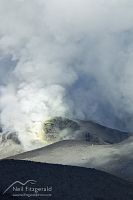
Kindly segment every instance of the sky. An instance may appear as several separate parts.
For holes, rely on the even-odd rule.
[[[26,134],[32,135],[39,130],[40,122],[55,116],[62,116],[74,119],[93,120],[107,126],[130,131],[133,131],[133,33],[133,0],[127,0],[57,0],[0,0],[0,120],[4,131],[15,131],[19,133],[20,138]]]

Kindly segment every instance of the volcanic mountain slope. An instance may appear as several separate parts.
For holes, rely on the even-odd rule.
[[[88,121],[73,120],[66,118],[58,117],[56,117],[51,119],[44,122],[42,126],[41,139],[41,140],[36,141],[32,142],[32,137],[31,140],[31,146],[26,149],[23,148],[23,145],[19,139],[18,134],[14,132],[14,133],[9,132],[5,133],[3,133],[1,128],[1,138],[0,153],[0,157],[1,159],[7,157],[20,153],[21,153],[27,150],[37,149],[38,148],[60,141],[65,140],[86,141],[88,146],[89,145],[103,145],[119,143],[129,138],[130,134],[125,132],[105,127],[94,122]]]
[[[29,160],[38,162],[51,163],[59,164],[76,166],[80,166],[90,168],[95,168],[99,170],[102,170],[120,177],[128,180],[133,181],[133,147],[132,142],[130,142],[114,145],[88,145],[88,142],[82,141],[76,141],[70,140],[68,141],[63,141],[35,150],[24,153],[11,157],[7,158],[9,159],[22,160]]]
[[[42,133],[44,138],[47,142],[52,143],[59,141],[68,139],[83,140],[87,141],[94,144],[108,144],[118,143],[126,139],[130,136],[130,134],[123,131],[118,130],[107,127],[104,126],[92,121],[88,121],[74,120],[66,118],[60,117],[55,117],[53,118],[48,120],[43,123],[42,128]],[[13,133],[9,131],[5,133],[2,132],[2,128],[0,128],[1,140],[1,142],[4,142],[8,140],[12,140],[14,143],[19,144],[21,143],[17,135],[17,133]]]
[[[25,192],[21,191],[22,192],[16,191],[16,192],[11,188],[3,195],[4,191],[13,183],[17,180],[24,184],[28,180],[34,180],[35,184],[33,185],[25,185],[33,188],[40,188],[48,186],[52,186],[51,197],[32,197],[33,200],[35,199],[64,200],[106,200],[133,200],[133,185],[130,183],[107,173],[93,169],[89,169],[77,167],[66,166],[47,164],[24,161],[2,160],[4,161],[0,161],[0,199],[12,199],[12,194],[22,194]],[[13,199],[28,199],[28,197],[18,197],[13,197]]]
[[[130,136],[130,134],[125,132],[113,129],[106,127],[103,126],[94,122],[90,121],[73,120],[66,118],[58,117],[56,117],[44,122],[43,127],[44,132],[46,140],[51,142],[52,140],[52,143],[55,142],[68,139],[82,140],[87,141],[93,144],[109,144],[118,143],[126,139]]]

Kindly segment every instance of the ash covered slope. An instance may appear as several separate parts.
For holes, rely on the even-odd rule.
[[[41,187],[48,185],[53,187],[52,197],[49,197],[49,199],[62,200],[62,199],[67,200],[108,200],[133,200],[133,185],[130,183],[107,173],[93,169],[89,169],[76,167],[57,165],[30,162],[24,161],[2,160],[4,161],[0,161],[0,187],[1,199],[5,197],[2,194],[5,189],[12,183],[18,180],[22,182],[26,182],[28,178],[28,180],[34,180],[38,182],[32,187],[42,188]],[[9,200],[13,191],[9,191],[8,194]],[[36,199],[42,199],[42,197],[38,198]],[[21,197],[18,198],[21,199]]]
[[[20,154],[15,156],[9,157],[7,158],[9,159],[22,160],[27,160],[46,163],[52,163],[59,164],[76,166],[80,166],[88,168],[93,168],[107,172],[120,177],[129,181],[133,181],[133,148],[132,141],[126,142],[121,144],[107,145],[88,145],[88,142],[82,141],[78,141],[71,140],[67,141],[64,141],[58,142],[48,146],[35,150]]]

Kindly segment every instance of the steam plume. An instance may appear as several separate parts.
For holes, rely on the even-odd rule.
[[[63,116],[78,119],[92,119],[109,126],[129,130],[133,130],[133,95],[132,91],[133,85],[133,40],[132,36],[133,32],[133,2],[129,0],[106,1],[102,0],[41,0],[1,0],[0,5],[0,99],[1,123],[5,132],[8,130],[18,132],[20,138],[25,141],[31,136],[36,138],[36,134],[39,130],[40,122],[48,118],[56,116]]]

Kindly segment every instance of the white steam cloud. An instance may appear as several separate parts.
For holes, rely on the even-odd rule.
[[[21,140],[28,140],[30,133],[33,138],[40,126],[40,122],[50,117],[57,116],[62,116],[81,119],[91,119],[102,122],[106,125],[131,130],[133,129],[133,68],[133,2],[130,0],[70,0],[0,0],[0,111],[1,123],[5,131],[9,130],[18,132]]]

